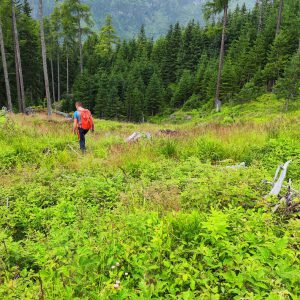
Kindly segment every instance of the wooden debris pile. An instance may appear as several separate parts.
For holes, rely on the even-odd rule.
[[[178,136],[179,134],[179,132],[175,130],[167,129],[163,129],[158,131],[158,135],[174,136]]]

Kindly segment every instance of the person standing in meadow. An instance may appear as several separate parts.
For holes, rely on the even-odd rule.
[[[79,101],[75,103],[76,110],[74,114],[74,119],[73,132],[78,135],[79,143],[80,148],[83,153],[86,151],[85,140],[85,136],[89,131],[90,129],[93,133],[94,131],[94,123],[93,118],[91,112],[87,109],[83,108],[83,103]]]

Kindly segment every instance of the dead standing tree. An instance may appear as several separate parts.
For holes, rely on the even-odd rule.
[[[1,18],[0,20],[0,42],[2,61],[4,74],[6,90],[7,100],[8,107],[8,111],[12,112],[12,102],[11,97],[10,84],[9,80],[8,73],[7,65],[5,48],[4,44],[4,40],[2,30]]]
[[[14,42],[15,56],[16,75],[17,85],[18,98],[19,104],[19,108],[20,112],[25,113],[25,96],[24,87],[23,74],[22,67],[20,50],[18,34],[17,25],[16,14],[15,5],[15,1],[13,0],[11,1],[12,13],[13,37]]]
[[[47,111],[49,116],[52,115],[52,110],[51,99],[50,95],[49,82],[47,66],[46,48],[45,41],[44,29],[43,16],[43,5],[42,0],[39,0],[39,8],[40,28],[40,34],[41,38],[42,54],[43,65],[44,77],[45,87],[47,102]]]

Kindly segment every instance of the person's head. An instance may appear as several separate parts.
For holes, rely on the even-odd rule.
[[[78,108],[83,106],[83,103],[79,101],[78,100],[75,104],[76,109],[78,109]]]

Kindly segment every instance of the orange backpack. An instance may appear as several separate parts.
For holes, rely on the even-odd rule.
[[[80,122],[79,127],[80,127],[85,130],[89,130],[92,129],[93,125],[93,120],[91,112],[87,109],[86,109],[79,111],[80,115]]]

